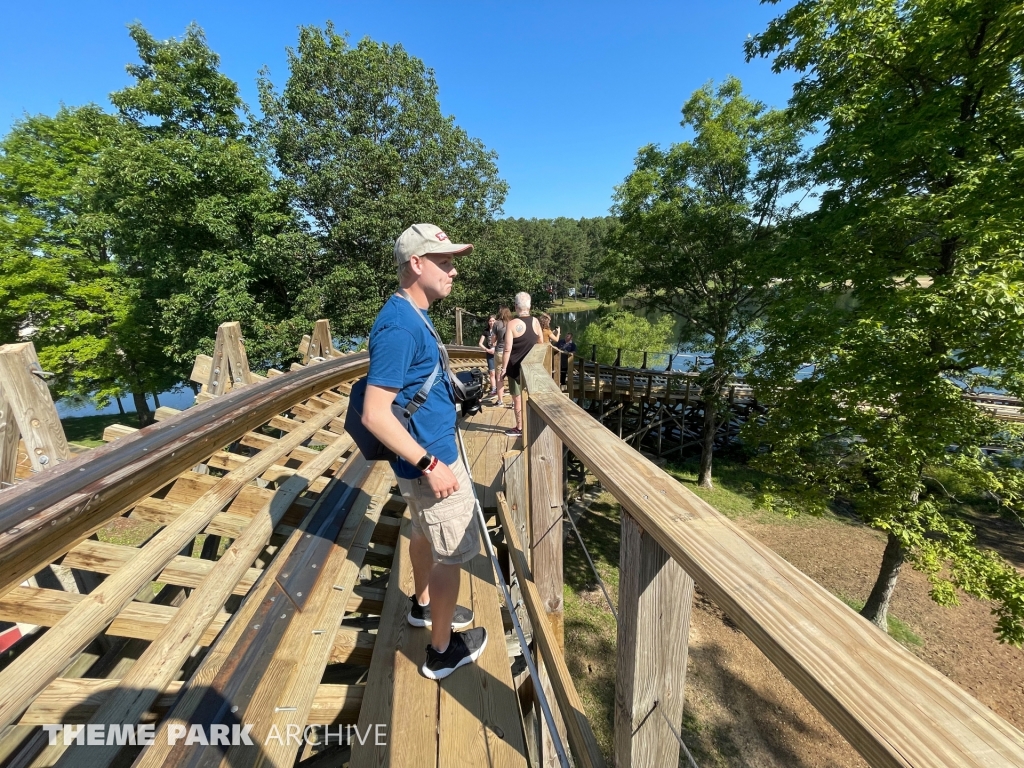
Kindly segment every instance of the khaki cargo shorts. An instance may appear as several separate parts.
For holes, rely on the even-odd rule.
[[[479,526],[475,519],[475,503],[470,479],[461,459],[450,466],[459,484],[459,490],[443,500],[436,498],[424,476],[411,479],[397,478],[399,488],[410,509],[412,523],[431,544],[435,561],[442,564],[458,565],[468,561],[480,552]]]

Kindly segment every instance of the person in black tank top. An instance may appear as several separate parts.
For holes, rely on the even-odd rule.
[[[522,416],[522,398],[521,363],[530,350],[540,341],[540,328],[538,320],[530,316],[531,298],[527,292],[521,292],[515,296],[515,305],[518,316],[509,323],[506,331],[504,356],[502,368],[503,375],[509,376],[509,387],[512,397],[516,420],[516,428],[506,431],[507,435],[513,437],[521,436],[523,423]]]

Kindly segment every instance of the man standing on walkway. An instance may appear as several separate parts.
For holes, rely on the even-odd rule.
[[[486,630],[482,627],[458,632],[473,622],[473,612],[456,604],[461,578],[461,565],[478,554],[480,547],[471,482],[459,455],[456,439],[455,392],[447,374],[446,363],[426,311],[433,302],[449,295],[456,272],[454,258],[472,252],[473,245],[451,243],[442,229],[430,224],[415,224],[403,232],[393,248],[401,288],[382,307],[369,336],[370,362],[362,424],[398,457],[391,463],[412,517],[410,550],[415,586],[408,617],[410,625],[431,627],[431,641],[421,673],[432,679],[443,679],[460,666],[477,660],[486,645]],[[392,410],[393,402],[405,407],[431,381],[425,400],[413,415],[408,432]]]

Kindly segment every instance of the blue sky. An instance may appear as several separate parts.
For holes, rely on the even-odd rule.
[[[747,93],[773,106],[785,105],[794,76],[773,74],[767,61],[744,62],[742,44],[747,35],[759,33],[789,2],[761,7],[755,0],[712,0],[664,2],[449,2],[243,2],[69,2],[38,0],[7,5],[0,47],[0,134],[25,113],[53,114],[61,104],[108,103],[107,94],[129,83],[124,67],[137,57],[124,25],[138,19],[158,38],[180,36],[189,22],[197,21],[220,58],[223,71],[239,83],[244,99],[257,109],[256,72],[265,65],[278,86],[287,78],[286,47],[295,45],[298,26],[332,21],[356,40],[365,37],[402,45],[436,71],[442,109],[499,155],[499,170],[511,186],[504,213],[515,217],[594,216],[607,214],[614,188],[629,172],[638,147],[648,143],[668,144],[686,138],[679,125],[680,108],[691,92],[709,80],[720,81],[732,73],[742,80]]]

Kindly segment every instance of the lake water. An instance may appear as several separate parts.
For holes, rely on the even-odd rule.
[[[58,414],[60,418],[71,418],[98,415],[110,415],[119,413],[118,404],[113,399],[106,408],[98,409],[92,400],[71,401],[67,399],[60,399],[56,404]],[[190,387],[182,386],[159,395],[160,405],[182,410],[194,404],[195,397]],[[134,399],[129,395],[121,400],[126,412],[135,414]],[[156,408],[152,396],[148,396],[147,401],[152,411]]]

